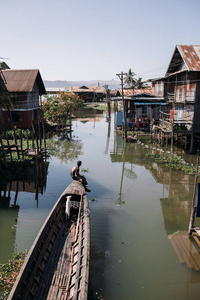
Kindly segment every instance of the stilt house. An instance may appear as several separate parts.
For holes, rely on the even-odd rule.
[[[32,125],[32,121],[35,125],[38,121],[39,112],[40,106],[40,96],[47,93],[46,92],[43,81],[40,74],[39,70],[2,70],[2,75],[4,79],[5,85],[10,97],[12,103],[11,114],[5,108],[2,108],[2,112],[6,128],[12,128],[11,117],[15,127],[22,128],[30,128]]]
[[[181,126],[191,130],[191,134],[200,134],[200,121],[199,117],[200,109],[200,45],[176,45],[173,55],[166,73],[165,78],[164,94],[166,101],[169,105],[171,110],[170,113],[170,118],[172,119]]]
[[[142,119],[144,116],[150,120],[153,118],[156,120],[159,119],[159,115],[160,105],[162,105],[164,101],[164,97],[155,95],[154,90],[151,88],[147,88],[145,89],[124,89],[123,93],[124,95],[125,108],[128,120],[129,121],[134,121],[137,119]],[[119,88],[117,96],[122,96],[122,90],[120,89]]]
[[[79,87],[73,86],[69,87],[69,92],[71,92],[78,95],[80,98],[86,102],[99,102],[103,100],[103,97],[104,99],[106,95],[106,91],[101,89],[99,85],[95,87],[91,87],[83,86]]]

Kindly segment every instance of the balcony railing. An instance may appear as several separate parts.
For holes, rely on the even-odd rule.
[[[169,102],[186,103],[194,103],[195,101],[196,92],[192,91],[188,92],[190,93],[186,93],[182,92],[183,93],[177,92],[171,93],[167,93],[167,101]]]
[[[35,101],[34,100],[30,101],[18,101],[13,103],[12,101],[13,107],[16,110],[26,110],[39,108],[39,101]]]

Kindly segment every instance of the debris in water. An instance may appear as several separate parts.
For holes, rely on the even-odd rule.
[[[91,202],[98,202],[98,200],[94,198],[93,199],[92,197]]]

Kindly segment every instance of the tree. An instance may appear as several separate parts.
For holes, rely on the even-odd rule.
[[[45,119],[51,122],[53,122],[57,124],[62,124],[65,126],[67,118],[71,118],[71,117],[74,111],[82,107],[82,101],[79,97],[79,96],[72,93],[64,92],[58,92],[60,93],[56,96],[50,97],[46,97],[46,100],[43,106],[44,115]]]
[[[126,84],[131,88],[133,88],[135,86],[136,80],[134,77],[136,74],[129,69],[129,71],[124,79],[124,83]]]
[[[147,84],[143,81],[142,82],[142,78],[140,76],[136,81],[135,88],[138,89],[143,89],[147,88]]]

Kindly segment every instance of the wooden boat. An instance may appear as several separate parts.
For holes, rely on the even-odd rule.
[[[36,238],[27,256],[9,296],[8,299],[17,300],[22,299],[27,300],[38,299],[59,299],[66,300],[70,299],[81,300],[86,300],[88,292],[89,268],[90,240],[90,216],[88,202],[83,185],[77,181],[73,181],[65,190],[57,201],[47,218]],[[69,204],[69,197],[71,197],[70,202],[70,218],[66,216],[67,205]]]

